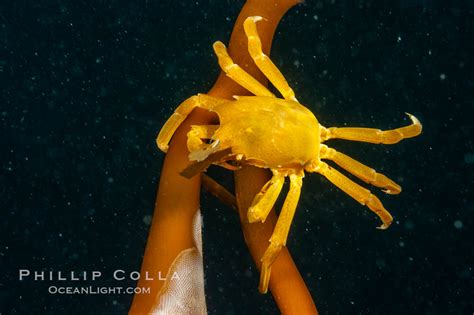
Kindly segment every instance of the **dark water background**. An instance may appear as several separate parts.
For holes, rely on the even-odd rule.
[[[100,270],[105,274],[116,269],[139,270],[142,259],[163,156],[157,149],[153,138],[176,106],[188,96],[209,90],[219,71],[210,45],[217,39],[226,42],[243,1],[13,1],[3,2],[0,7],[1,147],[0,194],[0,314],[126,314],[133,296],[125,295],[68,296],[47,294],[48,282],[18,281],[18,270]],[[389,129],[408,124],[404,111],[417,115],[424,127],[422,136],[389,146],[333,141],[333,146],[400,182],[404,192],[392,197],[373,189],[396,219],[389,231],[376,230],[377,221],[373,214],[316,174],[305,177],[302,196],[287,244],[322,314],[473,314],[473,230],[474,190],[473,106],[474,2],[414,0],[392,1],[307,1],[284,16],[275,38],[271,55],[297,93],[298,99],[309,107],[325,126],[365,126]],[[257,293],[258,275],[243,241],[237,216],[215,199],[203,193],[204,239],[207,305],[210,314],[272,314],[278,311],[271,296]],[[211,171],[230,182],[228,171]],[[121,285],[132,286],[136,283],[129,279]],[[117,285],[105,279],[99,285]]]

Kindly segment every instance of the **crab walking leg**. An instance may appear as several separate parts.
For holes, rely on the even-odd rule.
[[[326,146],[327,145],[320,145],[321,151],[321,158],[330,160],[334,162],[341,167],[360,179],[367,183],[377,187],[382,188],[385,193],[392,194],[397,194],[401,192],[401,187],[393,181],[384,175],[376,172],[375,170],[357,161],[346,155]]]
[[[213,44],[213,48],[216,55],[218,59],[218,62],[221,68],[226,74],[229,77],[234,81],[255,95],[260,96],[276,97],[268,89],[253,77],[244,70],[238,65],[234,63],[228,53],[225,45],[222,42],[218,41]]]
[[[259,290],[262,294],[267,292],[271,273],[271,267],[278,256],[283,246],[285,246],[290,228],[300,196],[303,174],[290,174],[290,188],[279,216],[273,233],[270,239],[270,243],[261,260],[262,264],[260,279]]]
[[[163,152],[167,152],[169,143],[172,137],[176,130],[192,111],[196,107],[200,107],[206,109],[211,109],[217,105],[224,103],[229,101],[213,97],[203,94],[199,94],[189,98],[179,105],[175,111],[172,115],[167,121],[160,131],[158,136],[156,140],[157,145]]]
[[[276,201],[281,191],[282,187],[284,183],[285,174],[277,171],[273,171],[273,175],[271,179],[264,185],[259,193],[255,197],[252,204],[248,210],[247,215],[248,219],[250,223],[259,222],[257,221],[265,222],[268,215]]]
[[[248,47],[249,53],[257,66],[282,95],[285,99],[297,101],[294,92],[287,82],[283,75],[267,55],[264,54],[262,50],[262,44],[256,28],[256,22],[262,20],[262,17],[258,16],[251,16],[246,19],[244,23],[244,28],[246,35],[248,38]]]
[[[377,228],[384,229],[388,228],[393,220],[391,215],[383,206],[380,200],[368,190],[357,184],[336,170],[332,168],[323,162],[319,162],[318,167],[314,170],[327,178],[332,183],[363,205],[365,205],[377,215],[381,219],[383,224]]]
[[[331,139],[341,139],[364,142],[379,144],[394,144],[406,138],[411,138],[419,135],[422,130],[422,125],[416,117],[408,113],[406,113],[412,121],[411,125],[391,130],[383,131],[379,129],[369,128],[356,128],[352,127],[336,128],[338,127],[325,128],[321,126],[321,141],[325,141]]]

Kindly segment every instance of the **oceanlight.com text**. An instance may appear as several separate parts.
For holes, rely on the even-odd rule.
[[[151,291],[149,287],[111,287],[103,286],[105,287],[93,286],[82,286],[78,287],[64,286],[48,286],[48,293],[56,295],[96,295],[119,294],[150,294]]]

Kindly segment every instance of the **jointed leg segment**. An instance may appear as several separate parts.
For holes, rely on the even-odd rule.
[[[266,293],[268,289],[272,265],[277,258],[283,246],[285,246],[290,228],[300,196],[303,174],[290,174],[290,188],[279,216],[273,233],[270,239],[270,243],[261,260],[262,262],[260,279],[259,290],[262,293]]]
[[[189,98],[179,105],[175,111],[172,115],[167,121],[160,131],[158,136],[156,140],[157,145],[163,152],[167,152],[169,143],[174,133],[195,107],[200,107],[206,109],[211,109],[217,105],[224,103],[229,101],[227,100],[212,97],[204,94],[199,94]]]
[[[331,182],[360,203],[367,206],[370,209],[381,219],[383,224],[377,228],[381,229],[385,229],[389,227],[393,219],[389,212],[385,209],[379,199],[368,190],[357,184],[339,172],[323,162],[319,162],[318,167],[312,171],[314,171],[319,173],[327,178]]]
[[[355,176],[359,178],[365,182],[373,185],[377,187],[382,188],[385,193],[392,194],[397,194],[401,192],[401,187],[393,181],[382,174],[378,173],[373,169],[355,160],[350,157],[324,145],[321,144],[321,158],[330,160],[334,162]]]
[[[213,44],[214,50],[218,58],[218,62],[221,68],[226,74],[229,77],[237,83],[255,95],[259,96],[263,96],[274,97],[273,93],[272,93],[263,85],[244,70],[238,65],[234,63],[229,55],[225,46],[222,42],[218,41]]]
[[[258,16],[251,16],[246,19],[244,23],[244,30],[248,38],[248,47],[249,53],[257,66],[277,89],[285,99],[297,101],[294,92],[287,82],[283,75],[267,55],[264,54],[262,50],[262,44],[256,28],[256,22],[262,20],[262,17]]]
[[[338,127],[325,128],[321,126],[321,141],[323,142],[330,139],[341,139],[381,144],[394,144],[404,139],[414,137],[420,134],[422,129],[422,125],[415,116],[407,113],[407,114],[412,121],[412,125],[391,130],[382,131],[382,130],[370,128],[355,128],[351,127],[337,128]]]
[[[259,221],[264,222],[276,201],[281,191],[284,181],[285,175],[277,171],[273,171],[273,176],[262,188],[260,192],[256,195],[250,208],[249,208],[247,213],[249,222],[252,223]]]

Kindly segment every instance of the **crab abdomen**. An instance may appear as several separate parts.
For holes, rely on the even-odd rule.
[[[223,147],[231,147],[234,154],[243,154],[246,160],[251,161],[256,165],[262,167],[276,168],[302,166],[319,156],[319,125],[315,117],[307,108],[296,102],[273,98],[252,96],[254,97],[241,97],[236,101],[223,104],[218,106],[213,110],[219,115],[220,125],[213,138],[218,139]]]

